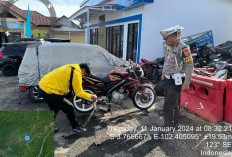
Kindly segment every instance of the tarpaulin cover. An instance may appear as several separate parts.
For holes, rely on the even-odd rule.
[[[46,43],[38,46],[38,54],[37,56],[36,46],[29,45],[27,48],[23,59],[18,72],[19,86],[30,86],[37,85],[39,81],[44,75],[57,68],[63,65],[70,64],[75,64],[86,63],[90,64],[92,74],[98,76],[104,76],[108,74],[111,70],[116,69],[123,69],[122,66],[129,63],[125,61],[118,58],[114,56],[104,49],[99,46],[95,45],[82,44],[74,43]]]

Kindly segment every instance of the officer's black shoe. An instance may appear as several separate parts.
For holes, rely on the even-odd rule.
[[[72,130],[77,133],[85,132],[86,130],[87,129],[80,127],[82,126],[78,126]]]

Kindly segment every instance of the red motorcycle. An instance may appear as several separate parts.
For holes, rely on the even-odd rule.
[[[138,65],[133,65],[132,61],[128,67],[127,71],[114,69],[107,76],[103,77],[99,77],[92,75],[88,77],[83,77],[83,90],[89,93],[94,94],[101,98],[101,104],[107,104],[111,105],[114,103],[122,102],[121,101],[128,96],[131,98],[135,107],[142,110],[145,110],[149,108],[154,104],[156,97],[155,91],[151,87],[150,85],[142,83],[143,71]],[[93,102],[90,100],[83,99],[74,95],[73,103],[76,110],[80,112],[90,112],[93,108]]]
[[[144,72],[144,77],[148,80],[146,80],[148,83],[153,85],[156,93],[156,95],[160,96],[164,96],[164,81],[161,80],[162,71],[164,62],[164,58],[158,58],[155,60],[149,61],[143,58],[142,58],[140,63],[140,67],[142,68]]]
[[[164,60],[163,58],[159,58],[155,60],[149,61],[143,58],[142,58],[140,63],[139,64],[142,69],[143,69],[144,73],[144,77],[149,80],[154,84],[156,84],[161,81],[162,70],[163,66],[163,60]]]

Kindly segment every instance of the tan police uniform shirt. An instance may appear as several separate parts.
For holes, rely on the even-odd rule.
[[[169,52],[168,50],[165,54],[165,60],[163,70],[163,74],[166,75],[172,75],[178,73],[185,74],[185,79],[184,84],[189,84],[191,80],[191,76],[193,71],[193,60],[189,47],[184,43],[180,40],[179,40],[177,44],[169,47]],[[177,64],[176,66],[176,62],[177,60]]]

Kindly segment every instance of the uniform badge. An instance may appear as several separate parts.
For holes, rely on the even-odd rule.
[[[189,56],[188,56],[184,58],[183,57],[183,62],[186,63],[192,63],[193,61],[193,59],[191,55]]]
[[[174,62],[174,55],[172,53],[170,56],[170,60],[168,61],[173,62]]]
[[[191,55],[189,49],[187,48],[185,48],[181,51],[183,51],[186,57]]]
[[[174,62],[174,58],[172,58],[171,57],[170,62]]]

